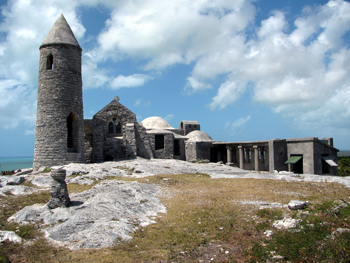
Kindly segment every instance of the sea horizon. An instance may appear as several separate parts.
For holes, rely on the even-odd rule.
[[[8,171],[21,169],[32,168],[33,164],[33,156],[23,156],[19,157],[0,157],[0,171]]]

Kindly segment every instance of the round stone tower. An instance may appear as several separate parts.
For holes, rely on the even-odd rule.
[[[48,167],[66,164],[73,162],[85,162],[84,147],[83,101],[82,96],[81,56],[82,50],[64,16],[61,14],[40,47],[39,77],[38,82],[37,110],[36,133],[33,167],[35,171],[42,167]]]

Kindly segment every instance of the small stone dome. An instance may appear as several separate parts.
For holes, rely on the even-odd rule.
[[[185,137],[189,138],[189,141],[213,141],[213,140],[208,134],[204,132],[199,130],[196,130],[191,132]]]
[[[145,119],[140,123],[147,129],[174,129],[174,128],[170,126],[168,122],[163,119],[159,117],[150,117]]]

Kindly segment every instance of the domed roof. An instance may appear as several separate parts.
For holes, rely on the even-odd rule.
[[[208,134],[204,132],[199,130],[196,130],[191,132],[185,137],[189,138],[189,141],[213,141],[213,140]]]
[[[140,123],[147,129],[174,129],[174,128],[170,126],[168,122],[163,119],[159,117],[150,117],[145,119]]]

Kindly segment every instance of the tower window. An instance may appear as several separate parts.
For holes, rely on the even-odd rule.
[[[50,54],[47,56],[46,69],[48,70],[52,70],[54,66],[53,61],[53,56],[54,55]]]

